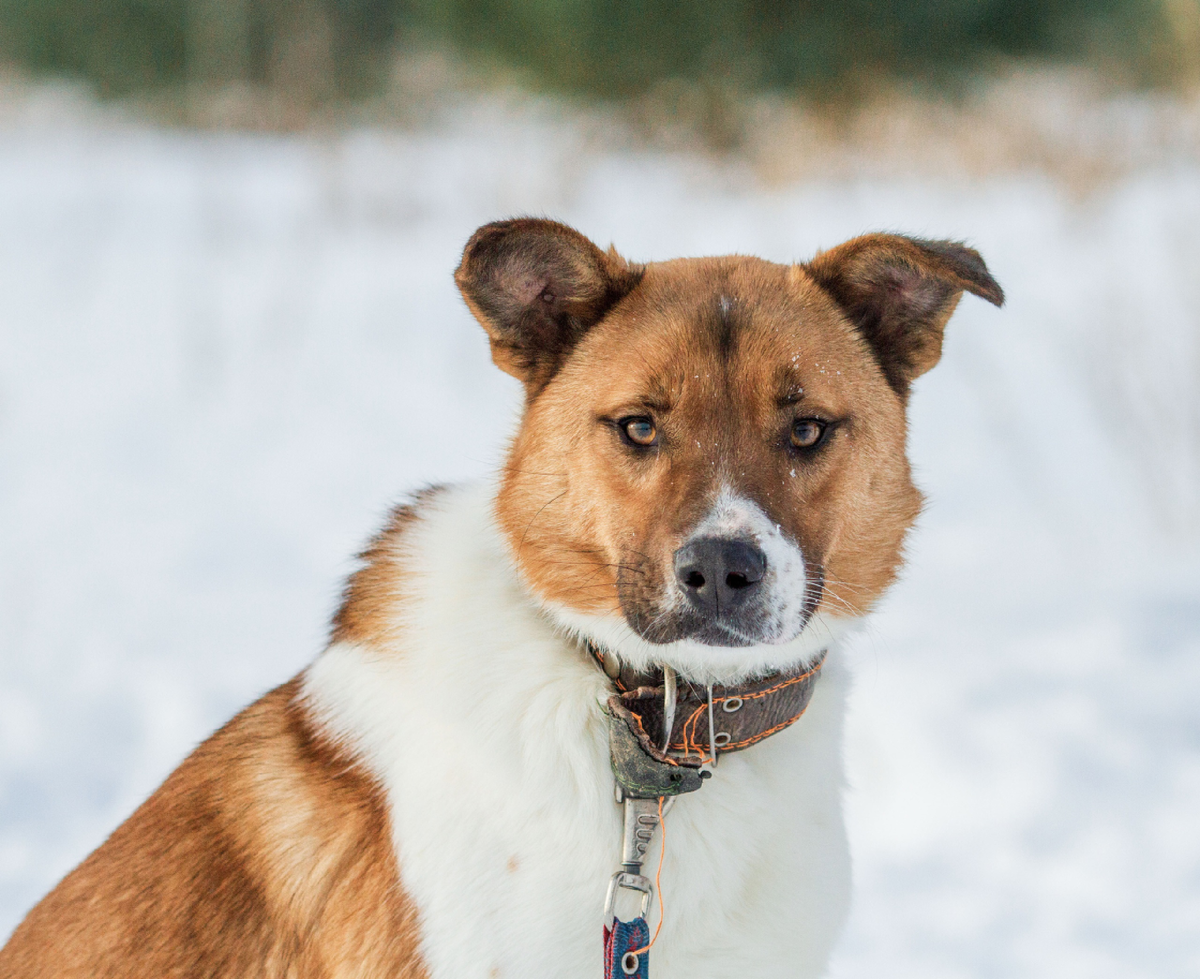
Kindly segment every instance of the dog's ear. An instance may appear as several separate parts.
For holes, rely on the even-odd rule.
[[[614,250],[604,253],[592,241],[570,227],[548,220],[523,218],[488,224],[478,229],[468,242],[454,278],[470,309],[488,334],[495,364],[525,383],[528,396],[533,398],[559,369],[576,343],[614,304],[636,286],[642,270],[625,262]]]
[[[1000,307],[1004,301],[1003,292],[976,251],[958,242],[923,240],[888,234],[868,234],[819,254],[804,268],[832,296],[869,343],[890,385],[904,398],[913,380],[934,366],[940,360],[944,328],[965,289]]]

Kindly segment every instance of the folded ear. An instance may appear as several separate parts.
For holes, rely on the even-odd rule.
[[[535,396],[555,374],[578,341],[620,299],[636,286],[642,274],[639,267],[631,266],[612,250],[606,253],[574,229],[549,220],[523,218],[493,223],[479,228],[467,243],[455,280],[468,305],[489,336],[494,363],[525,383],[529,397]]]
[[[912,381],[940,360],[944,328],[965,289],[1000,307],[1004,301],[1003,292],[976,251],[958,242],[924,240],[886,234],[869,234],[854,239],[816,256],[805,268],[814,279],[830,293],[871,346],[890,385],[904,398]]]

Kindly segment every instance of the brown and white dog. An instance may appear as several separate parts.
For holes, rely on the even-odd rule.
[[[660,881],[667,908],[653,962],[657,976],[814,976],[822,973],[848,907],[849,868],[841,812],[841,731],[847,681],[836,640],[894,580],[905,536],[921,505],[906,461],[906,402],[912,380],[939,361],[944,327],[965,289],[999,305],[1003,294],[977,253],[957,243],[869,234],[790,267],[739,256],[634,265],[557,222],[523,219],[483,226],[469,241],[455,280],[488,335],[496,364],[525,383],[525,413],[496,486],[429,489],[396,510],[348,583],[328,648],[305,672],[254,703],[199,747],[113,835],[29,913],[0,954],[0,977],[429,977],[599,976],[603,890],[619,858],[620,810],[614,804],[604,703],[612,683],[585,649],[588,641],[633,668],[673,667],[683,679],[725,683],[806,664],[827,650],[825,668],[802,720],[751,749],[723,759],[713,778],[671,811]]]

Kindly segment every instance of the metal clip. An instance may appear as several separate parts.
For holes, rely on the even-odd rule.
[[[710,755],[710,761],[711,765],[714,770],[717,764],[718,749],[716,739],[714,714],[713,699],[713,686],[710,682],[707,686],[707,711],[709,735]]]
[[[675,718],[677,702],[677,678],[673,667],[663,664],[664,690],[663,751],[668,752],[670,748],[670,741]]]
[[[646,853],[660,824],[659,808],[660,800],[623,797],[624,818],[621,861],[623,869],[614,875],[610,882],[605,904],[604,919],[607,923],[612,920],[619,891],[623,889],[642,892],[640,916],[644,918],[648,909],[653,887],[649,879],[640,873]],[[664,814],[675,799],[666,799],[662,810]]]
[[[610,881],[607,892],[604,909],[604,922],[611,922],[615,917],[615,909],[618,893],[621,889],[641,892],[640,910],[638,917],[645,917],[649,908],[652,889],[652,885],[649,879],[639,874],[633,874],[621,871],[614,874]]]
[[[621,861],[626,873],[639,874],[641,866],[645,861],[645,856],[659,823],[658,799],[625,798],[624,803],[624,819]]]

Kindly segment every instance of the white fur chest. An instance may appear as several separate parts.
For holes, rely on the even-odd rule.
[[[398,650],[335,644],[309,669],[304,686],[314,712],[331,733],[353,746],[386,788],[403,885],[420,910],[424,955],[433,979],[488,979],[536,974],[594,979],[601,974],[601,915],[606,884],[619,863],[621,809],[614,801],[603,702],[609,691],[607,678],[544,616],[520,584],[490,521],[489,496],[480,490],[456,490],[440,496],[426,517],[405,535],[403,599],[398,608],[404,641]],[[726,756],[703,789],[680,799],[666,818],[666,855],[660,876],[666,917],[650,958],[654,977],[813,976],[821,974],[843,921],[848,900],[849,872],[841,813],[841,733],[846,677],[833,650],[804,717],[790,728],[747,751]],[[658,837],[644,872],[653,877],[658,866]]]

